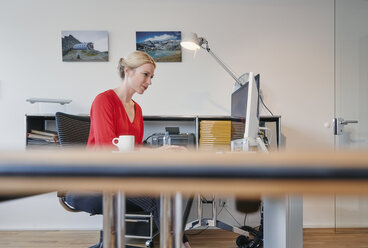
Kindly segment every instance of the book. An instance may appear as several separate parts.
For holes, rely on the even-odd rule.
[[[58,141],[58,137],[56,136],[50,136],[38,134],[32,133],[27,133],[27,138],[34,139],[43,140],[49,142],[57,143]]]
[[[58,137],[58,136],[57,132],[49,131],[32,130],[31,130],[31,132],[29,133],[36,134],[46,136],[54,137]]]
[[[220,120],[202,120],[200,123],[200,135],[199,142],[201,150],[223,150],[227,151],[230,149],[231,135],[232,128],[231,125],[231,121],[225,120],[226,121]]]

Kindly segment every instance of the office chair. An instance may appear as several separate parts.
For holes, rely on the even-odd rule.
[[[88,140],[89,135],[90,123],[90,117],[86,116],[82,116],[72,115],[60,112],[57,112],[55,115],[57,131],[59,140],[59,144],[62,146],[79,145],[86,145]],[[78,210],[69,205],[65,200],[66,192],[57,192],[57,196],[62,207],[66,210],[72,212],[81,212]]]
[[[240,248],[256,248],[263,247],[263,211],[262,202],[259,200],[242,200],[236,199],[236,208],[239,212],[246,213],[246,214],[256,212],[260,210],[261,218],[260,223],[260,227],[259,225],[258,229],[248,226],[245,225],[239,228],[249,233],[251,236],[240,235],[236,240],[236,245]]]
[[[59,139],[60,146],[77,145],[86,145],[88,140],[90,127],[90,117],[86,116],[82,116],[72,115],[60,112],[57,112],[55,115],[57,131]]]
[[[59,141],[60,146],[64,147],[73,146],[77,145],[86,146],[88,141],[90,126],[90,117],[86,116],[82,116],[72,115],[60,112],[57,112],[55,115],[57,132],[58,133]],[[153,247],[152,235],[152,214],[150,213],[148,214],[139,210],[131,214],[126,214],[126,222],[131,224],[127,224],[127,233],[126,237],[144,238],[147,239],[146,244],[147,247]],[[62,207],[68,211],[73,212],[82,212],[67,203],[66,199],[66,192],[57,192],[57,196]],[[145,223],[145,218],[151,218],[150,235],[146,237],[139,232],[138,228],[142,229],[141,223]],[[98,244],[92,247],[102,247],[102,237],[103,235],[101,230],[100,235],[100,240]],[[128,236],[128,229],[130,234]]]

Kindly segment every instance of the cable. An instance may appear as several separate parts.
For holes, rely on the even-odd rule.
[[[221,209],[217,214],[216,217],[218,217],[221,212],[224,208],[225,204],[224,203]]]
[[[272,130],[270,128],[264,127],[259,127],[259,130],[265,130],[269,131],[268,134],[266,137],[266,133],[263,134],[265,134],[265,138],[267,138],[268,145],[271,145],[272,137],[273,137],[272,134]],[[269,138],[267,137],[268,136],[269,136]]]
[[[225,206],[225,209],[235,221],[240,227],[242,226],[235,218],[228,210]]]
[[[202,194],[200,197],[203,203],[208,203],[209,202]]]
[[[261,95],[259,95],[259,97],[263,105],[269,112],[273,117],[274,115],[265,104]]]
[[[147,143],[148,139],[155,135],[157,135],[157,133],[154,133],[152,134],[145,139],[142,143],[145,144]]]
[[[210,227],[208,225],[206,228],[196,233],[191,233],[185,234],[188,236],[193,236],[198,235],[202,233]]]
[[[196,233],[190,234],[185,234],[189,236],[198,235],[200,234],[209,228],[209,226],[206,227],[206,228]],[[221,212],[224,208],[224,205],[223,205],[219,212],[218,212],[216,216],[218,217]]]

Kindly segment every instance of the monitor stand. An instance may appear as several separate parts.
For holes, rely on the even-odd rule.
[[[262,137],[257,137],[256,139],[245,137],[243,139],[239,139],[231,141],[231,151],[236,152],[256,152],[256,151],[268,153],[269,152],[265,144],[261,138]]]
[[[185,226],[185,230],[190,230],[201,227],[215,227],[228,231],[232,232],[249,237],[250,233],[247,231],[242,229],[225,223],[217,219],[217,199],[214,193],[211,200],[203,200],[201,195],[199,194],[198,193],[197,200],[197,219],[186,224]],[[203,218],[203,204],[211,204],[212,210],[212,218]],[[192,205],[192,201],[191,200],[190,205]]]

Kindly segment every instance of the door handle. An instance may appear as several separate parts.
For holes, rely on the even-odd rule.
[[[353,123],[358,123],[358,120],[342,120],[341,123],[343,125],[345,125]]]
[[[358,120],[345,120],[342,118],[335,118],[333,119],[334,129],[334,135],[342,135],[344,131],[344,126],[349,124],[358,123]]]

